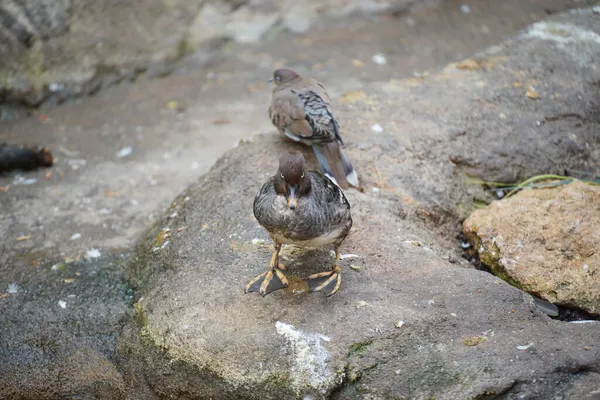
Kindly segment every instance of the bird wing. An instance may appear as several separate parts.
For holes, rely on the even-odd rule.
[[[326,176],[316,171],[311,171],[311,173],[313,180],[318,181],[317,185],[323,189],[321,192],[324,200],[328,203],[339,203],[349,210],[350,206],[349,203],[342,190]]]
[[[308,79],[308,83],[305,87],[313,91],[319,95],[323,100],[329,106],[331,102],[331,100],[323,84],[313,78]]]
[[[273,98],[269,112],[272,122],[276,126],[293,140],[307,140],[313,143],[325,143],[337,140],[342,142],[339,132],[339,125],[334,118],[329,105],[330,99],[324,87],[317,81],[312,80],[305,84],[295,85],[275,92]]]
[[[313,131],[306,116],[304,104],[294,91],[286,90],[274,92],[271,104],[269,108],[269,116],[275,126],[282,132],[288,131],[299,138],[291,138],[297,140],[304,138],[312,138]]]

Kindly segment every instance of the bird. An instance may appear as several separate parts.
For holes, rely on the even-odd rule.
[[[323,173],[335,183],[346,189],[350,186],[359,187],[358,176],[349,158],[341,148],[344,144],[340,135],[340,127],[332,112],[330,98],[323,84],[312,78],[304,78],[291,69],[280,68],[275,70],[271,79],[274,85],[271,102],[268,110],[269,118],[282,135],[288,139],[312,147]]]
[[[282,244],[291,244],[303,247],[314,247],[333,246],[335,253],[335,259],[331,270],[314,274],[305,278],[311,292],[320,291],[330,297],[339,290],[341,283],[341,269],[338,263],[340,259],[340,247],[349,233],[353,224],[350,205],[341,188],[320,172],[316,170],[307,171],[305,159],[301,152],[281,152],[277,173],[265,182],[254,199],[253,208],[254,216],[259,223],[268,233],[274,243],[274,251],[267,271],[252,279],[245,287],[245,292],[259,292],[263,297],[270,292],[289,286],[283,271],[288,269],[278,261]]]

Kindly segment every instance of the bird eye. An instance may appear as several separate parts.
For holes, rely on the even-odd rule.
[[[304,176],[304,172],[302,172],[301,177],[301,179],[304,178],[305,174]]]
[[[280,76],[276,76],[275,79],[276,81],[280,81],[281,79],[281,77]]]
[[[285,179],[284,176],[284,175],[282,172],[280,175],[281,179]]]

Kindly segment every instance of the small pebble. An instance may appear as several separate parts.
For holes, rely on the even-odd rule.
[[[352,270],[359,271],[361,267],[356,265],[351,265],[350,267]]]
[[[382,126],[378,124],[375,124],[371,126],[371,130],[378,133],[383,132],[383,130]]]
[[[519,350],[525,350],[533,346],[534,344],[535,343],[530,343],[526,345],[520,345],[516,347]]]
[[[373,62],[379,65],[383,65],[387,64],[387,60],[384,54],[378,53],[373,56],[372,59]]]
[[[123,148],[117,152],[117,156],[118,158],[122,158],[127,156],[131,154],[133,150],[131,146],[128,146]]]
[[[48,89],[49,87],[50,92],[54,92],[53,93],[63,90],[64,86],[64,85],[55,82],[51,82],[53,83],[50,83]]]
[[[496,189],[496,194],[497,198],[501,199],[502,198],[504,197],[504,191],[500,189],[498,189],[497,191]]]
[[[15,294],[18,293],[19,289],[19,287],[16,283],[12,283],[8,285],[7,293],[11,294]]]
[[[80,233],[77,233],[73,234],[70,238],[70,240],[76,240],[80,238],[81,238],[81,234]]]
[[[468,5],[464,4],[462,5],[461,5],[459,9],[461,13],[465,14],[469,14],[471,11],[470,7]]]
[[[396,322],[395,325],[396,328],[401,328],[405,323],[404,321],[400,320]]]
[[[59,299],[58,304],[61,308],[65,309],[67,304],[65,301],[60,300]]]

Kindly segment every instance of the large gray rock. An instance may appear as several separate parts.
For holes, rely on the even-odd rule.
[[[465,236],[470,240],[482,260],[493,272],[522,289],[555,304],[584,310],[590,313],[600,314],[600,256],[597,251],[600,240],[600,187],[579,181],[566,185],[535,190],[525,190],[510,198],[492,203],[489,207],[474,212],[464,223]]]
[[[131,292],[122,279],[122,266],[126,260],[119,255],[107,256],[100,260],[83,260],[57,264],[53,267],[43,262],[44,254],[22,251],[19,257],[10,264],[0,264],[0,282],[14,282],[7,294],[6,286],[0,287],[0,398],[5,399],[124,399],[128,388],[117,366],[119,358],[116,347],[117,336],[123,325],[126,313],[130,306]]]
[[[230,40],[246,43],[256,42],[283,20],[283,28],[294,32],[305,31],[322,15],[347,15],[351,13],[371,14],[409,9],[416,2],[409,0],[374,0],[362,5],[348,4],[334,0],[312,0],[299,9],[287,1],[278,0],[255,2],[243,0],[213,0],[209,1],[189,0],[148,0],[141,2],[105,0],[5,0],[0,3],[0,103],[21,104],[29,106],[37,106],[48,100],[59,102],[72,96],[90,94],[123,80],[132,80],[145,73],[149,77],[162,76],[171,72],[175,62],[185,55],[193,53],[195,62],[202,64],[215,59],[223,45]]]
[[[252,201],[261,184],[275,171],[278,152],[291,147],[273,134],[262,135],[226,154],[209,173],[180,195],[139,246],[137,259],[129,266],[129,279],[141,292],[136,305],[139,337],[134,327],[120,346],[131,355],[131,370],[136,382],[162,397],[241,399],[336,398],[344,399],[461,398],[567,398],[572,394],[589,396],[596,387],[578,388],[580,382],[590,382],[600,367],[600,323],[575,324],[552,320],[537,310],[530,296],[487,273],[456,265],[453,236],[460,231],[459,221],[473,210],[473,195],[488,198],[482,190],[464,183],[467,174],[489,179],[516,179],[540,172],[562,172],[563,168],[590,169],[599,167],[597,90],[600,74],[589,62],[600,58],[598,17],[588,10],[557,17],[556,21],[535,25],[524,34],[502,46],[426,78],[376,84],[343,98],[337,107],[348,152],[359,172],[365,191],[348,190],[355,226],[341,251],[359,256],[345,260],[341,291],[331,298],[309,293],[301,277],[329,268],[332,258],[327,250],[285,250],[290,287],[263,298],[255,294],[243,294],[244,283],[267,268],[271,250],[268,238],[252,216]],[[308,161],[315,165],[311,152],[304,149]],[[375,123],[384,129],[370,130]]]

